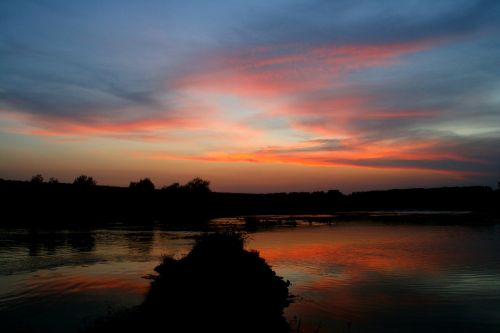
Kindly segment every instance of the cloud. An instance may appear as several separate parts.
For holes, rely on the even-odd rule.
[[[274,1],[151,2],[147,6],[135,1],[88,2],[84,5],[54,1],[0,4],[0,113],[5,122],[14,121],[16,125],[2,125],[1,131],[45,138],[84,138],[101,137],[149,142],[176,142],[176,149],[158,152],[153,158],[181,159],[224,162],[248,162],[425,170],[471,176],[498,173],[499,88],[500,80],[492,69],[498,67],[500,45],[496,37],[500,29],[500,3],[496,1],[381,1]]]
[[[209,58],[205,69],[185,75],[176,82],[175,89],[200,90],[253,97],[260,96],[269,97],[306,92],[313,92],[318,90],[336,88],[333,80],[346,75],[354,71],[366,68],[386,66],[399,62],[399,56],[425,50],[441,42],[437,40],[424,40],[410,43],[388,44],[369,44],[325,45],[313,48],[297,45],[276,45],[272,47],[232,50]]]
[[[152,159],[193,160],[219,162],[283,163],[287,163],[314,166],[346,166],[360,168],[366,168],[427,171],[464,176],[494,176],[500,166],[500,160],[493,158],[500,153],[500,136],[493,134],[480,139],[467,137],[447,136],[441,133],[415,133],[407,139],[391,139],[375,141],[358,138],[340,140],[322,139],[305,141],[298,144],[283,147],[275,146],[253,151],[227,152],[210,152],[200,155],[177,155],[159,152],[148,155]]]
[[[277,2],[265,11],[254,10],[252,15],[244,21],[246,25],[240,30],[246,39],[258,44],[265,44],[297,42],[312,44],[331,43],[341,44],[348,43],[395,43],[423,39],[465,35],[499,26],[500,5],[495,0],[473,1],[459,1],[447,0],[436,3],[432,1],[402,1],[386,0],[374,2],[367,0],[358,2],[317,0],[315,1],[296,1],[285,5]]]
[[[2,5],[5,18],[0,36],[0,48],[2,52],[2,78],[0,82],[0,99],[5,106],[26,113],[73,116],[77,122],[86,113],[105,114],[110,110],[121,109],[131,103],[153,109],[165,93],[162,88],[191,79],[207,58],[230,52],[232,62],[241,57],[241,66],[257,66],[261,72],[246,68],[246,75],[239,80],[234,80],[227,68],[220,74],[198,79],[205,82],[225,86],[234,85],[235,90],[264,93],[278,89],[294,92],[306,85],[313,90],[325,71],[343,71],[383,65],[404,53],[414,52],[422,41],[437,40],[458,37],[498,26],[497,14],[500,6],[494,1],[444,1],[439,5],[423,2],[382,1],[377,3],[361,2],[354,5],[348,1],[309,1],[256,3],[238,2],[230,5],[225,2],[197,3],[194,11],[181,2],[175,1],[168,4],[154,2],[149,6],[140,6],[133,1],[120,2],[121,11],[117,11],[113,2],[105,5],[90,1],[86,6],[70,5],[56,1]],[[271,67],[294,64],[295,73]],[[33,38],[32,31],[38,31],[37,38]],[[247,56],[260,49],[253,58]],[[235,66],[225,63],[233,71]],[[310,79],[319,74],[318,80]]]

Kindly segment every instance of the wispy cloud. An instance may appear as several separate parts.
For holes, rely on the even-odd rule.
[[[416,170],[460,175],[464,177],[498,177],[499,169],[500,80],[492,69],[498,67],[499,56],[500,6],[498,1],[442,1],[438,4],[430,1],[340,1],[213,1],[209,2],[153,1],[147,5],[128,0],[119,3],[90,1],[83,5],[54,1],[5,3],[0,5],[0,131],[39,139],[84,141],[93,138],[150,143],[153,154],[144,151],[143,158],[234,163],[239,162],[293,164],[307,166],[343,166],[371,169]]]

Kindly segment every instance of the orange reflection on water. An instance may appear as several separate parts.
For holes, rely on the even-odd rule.
[[[85,294],[90,292],[100,294],[105,294],[112,290],[119,290],[128,295],[143,295],[148,291],[150,280],[140,278],[144,273],[139,271],[135,273],[129,272],[122,274],[107,271],[108,267],[96,265],[95,266],[70,268],[66,267],[40,272],[39,274],[27,276],[25,280],[25,290],[29,290],[31,294],[38,295],[62,295],[76,293]],[[148,272],[153,272],[152,268],[146,270]],[[103,267],[107,270],[100,271]]]
[[[254,235],[249,247],[259,249],[260,253],[274,268],[281,275],[292,282],[292,293],[298,296],[298,300],[286,312],[291,316],[298,312],[304,320],[315,321],[320,317],[343,321],[367,319],[381,307],[398,305],[411,306],[438,302],[439,296],[427,292],[415,291],[413,286],[442,278],[445,274],[443,267],[461,259],[457,255],[445,250],[450,238],[449,230],[444,232],[438,227],[390,226],[367,224],[343,224],[304,229],[300,232],[276,231],[283,234],[278,236],[271,233]],[[281,239],[278,244],[275,239]]]
[[[387,232],[387,228],[374,225],[355,229],[351,226],[321,227],[300,232],[282,236],[283,241],[278,244],[269,243],[273,238],[266,239],[266,235],[258,235],[259,238],[251,243],[252,247],[257,248],[263,257],[271,263],[292,262],[310,263],[316,267],[334,264],[340,267],[356,268],[362,270],[368,270],[388,272],[413,271],[437,272],[443,262],[449,263],[456,256],[444,251],[428,251],[427,246],[436,240],[436,233],[428,232],[420,232],[414,228],[406,230],[404,226],[394,228],[398,234]],[[440,242],[445,242],[446,238],[442,238]]]

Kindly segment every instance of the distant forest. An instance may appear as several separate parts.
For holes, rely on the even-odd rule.
[[[204,221],[217,217],[268,214],[335,214],[341,212],[354,212],[380,210],[416,210],[467,211],[490,216],[500,216],[500,190],[485,186],[400,189],[377,191],[356,192],[346,195],[337,190],[322,191],[257,194],[213,192],[210,188],[210,182],[197,177],[185,184],[176,183],[157,189],[148,177],[130,183],[129,187],[101,186],[91,177],[84,175],[76,177],[73,183],[62,183],[53,177],[45,181],[42,175],[34,175],[30,181],[17,181],[0,179],[0,194],[2,202],[1,225],[18,225],[24,223],[38,225],[59,224],[68,225],[82,223],[120,222],[145,223],[152,221],[159,221],[167,223],[183,223]]]

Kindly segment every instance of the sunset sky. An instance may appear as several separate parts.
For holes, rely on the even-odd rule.
[[[99,184],[122,185],[147,176],[158,186],[185,181],[198,176],[210,180],[215,191],[250,192],[299,191],[339,189],[345,192],[373,189],[465,185],[495,185],[500,179],[500,0],[372,0],[158,1],[131,1],[4,0],[0,2],[0,178],[29,179],[35,172],[67,182],[82,173],[93,176]]]

